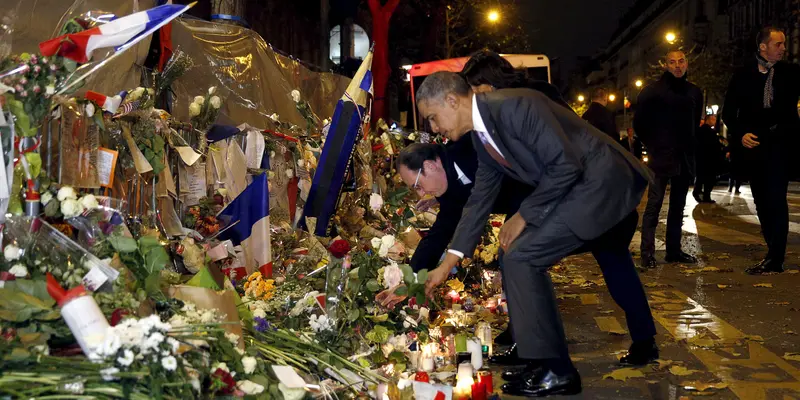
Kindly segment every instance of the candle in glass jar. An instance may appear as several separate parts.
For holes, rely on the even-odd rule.
[[[487,394],[493,394],[493,377],[491,371],[478,371],[478,381],[484,384],[485,389]]]
[[[472,400],[487,400],[487,395],[484,382],[477,381],[471,386],[471,390]]]

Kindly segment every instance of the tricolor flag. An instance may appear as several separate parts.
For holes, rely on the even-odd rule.
[[[85,63],[90,59],[94,50],[103,48],[114,47],[118,50],[125,45],[135,43],[171,21],[193,6],[193,3],[188,5],[176,5],[170,4],[164,5],[116,19],[112,21],[78,33],[68,34],[40,43],[39,47],[42,55],[47,56],[58,55],[69,58],[80,63]]]
[[[328,236],[330,219],[334,215],[347,170],[354,151],[356,142],[359,137],[360,129],[367,115],[367,101],[373,90],[371,68],[373,53],[370,49],[346,91],[337,104],[331,122],[303,212],[303,216],[300,220],[298,225],[304,229],[308,229],[307,217],[317,218],[313,233],[319,236]]]
[[[231,240],[236,245],[241,245],[244,250],[247,263],[247,273],[250,274],[256,270],[260,271],[269,278],[271,274],[272,261],[271,254],[269,210],[269,195],[267,173],[262,173],[261,175],[254,177],[253,181],[232,201],[216,216],[225,226],[224,230],[217,238],[222,241]]]
[[[86,99],[96,103],[97,104],[102,107],[103,110],[108,112],[112,114],[116,113],[122,101],[122,97],[119,95],[111,97],[92,91],[87,91],[86,96],[85,94]]]

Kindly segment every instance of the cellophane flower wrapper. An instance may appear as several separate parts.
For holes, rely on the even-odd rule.
[[[95,254],[101,254],[106,252],[96,248],[101,241],[110,235],[119,227],[127,230],[124,220],[122,211],[126,208],[127,201],[106,196],[96,196],[99,206],[93,210],[88,210],[81,215],[65,220],[78,231],[76,242],[87,251],[91,251]]]

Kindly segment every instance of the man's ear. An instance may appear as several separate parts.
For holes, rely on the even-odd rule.
[[[457,108],[459,104],[458,98],[455,94],[451,92],[446,95],[444,99],[445,103],[449,105],[449,106],[453,108]]]
[[[760,43],[759,46],[759,50],[762,51],[766,51],[768,47],[767,46],[765,43]]]
[[[440,159],[436,159],[438,160],[427,160],[423,162],[423,173],[427,172],[428,171],[435,171],[441,168],[441,163]]]

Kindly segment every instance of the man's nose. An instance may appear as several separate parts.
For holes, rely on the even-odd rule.
[[[421,187],[418,187],[416,190],[417,194],[421,197],[425,196],[427,194],[425,190]]]

